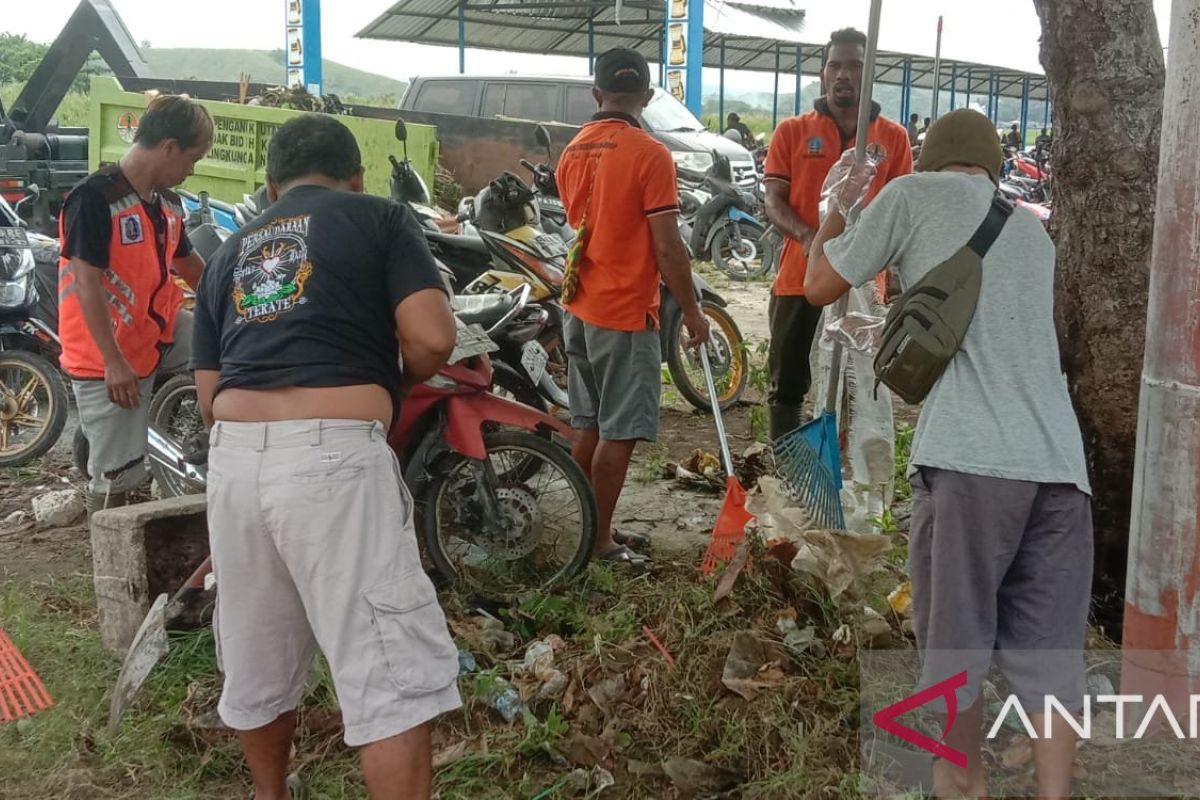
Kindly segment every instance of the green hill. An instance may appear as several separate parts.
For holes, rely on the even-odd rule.
[[[284,82],[283,51],[206,48],[143,48],[142,52],[156,75],[166,78],[226,81],[237,81],[241,73],[249,73],[251,81],[278,85]],[[324,60],[324,91],[338,95],[371,98],[390,97],[397,102],[406,87],[405,82]]]

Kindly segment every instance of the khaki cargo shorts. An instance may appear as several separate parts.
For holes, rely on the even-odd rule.
[[[326,656],[342,712],[347,746],[360,746],[395,736],[460,706],[457,652],[431,582],[422,570],[413,523],[413,504],[381,424],[341,420],[306,420],[268,423],[217,423],[211,432],[208,480],[208,523],[217,585],[216,638],[224,685],[218,709],[223,722],[238,731],[259,728],[300,705],[318,648]]]

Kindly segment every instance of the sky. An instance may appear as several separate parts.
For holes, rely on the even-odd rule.
[[[1038,54],[1040,28],[1032,0],[890,0],[884,3],[880,37],[881,49],[933,56],[938,15],[945,16],[943,56],[1040,73]],[[191,5],[172,5],[176,13],[165,12],[170,6],[160,0],[110,0],[138,42],[149,41],[153,47],[213,47],[275,49],[283,47],[285,0],[203,0],[203,13],[180,16]],[[393,4],[391,0],[326,0],[322,20],[323,58],[404,81],[416,75],[452,74],[458,71],[457,49],[357,39],[354,35]],[[0,20],[0,31],[24,35],[36,41],[51,42],[77,4],[77,0],[6,1]],[[587,74],[587,65],[584,59],[468,50],[466,71],[478,73]],[[850,25],[866,29],[869,0],[799,0],[806,13],[805,31],[810,42],[821,42],[832,30]],[[769,74],[729,74],[726,87],[733,90],[770,90],[773,81]],[[1164,47],[1167,41],[1170,0],[1154,0]],[[715,70],[706,70],[705,84],[716,83]],[[255,76],[254,80],[271,80],[268,76]]]

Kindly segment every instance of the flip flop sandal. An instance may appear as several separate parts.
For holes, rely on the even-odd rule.
[[[652,561],[646,556],[636,552],[624,545],[619,545],[595,558],[600,561],[621,566],[627,568],[636,575],[649,574]]]
[[[648,535],[639,533],[627,532],[622,532],[614,530],[612,537],[614,541],[618,544],[644,551],[651,548],[652,540]]]
[[[286,779],[286,786],[289,792],[290,800],[308,800],[309,795],[306,787],[299,777],[298,773],[290,773]]]

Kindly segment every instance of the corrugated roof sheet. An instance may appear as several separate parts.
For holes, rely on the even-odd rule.
[[[482,49],[588,57],[590,16],[596,54],[617,46],[635,47],[654,64],[662,59],[661,29],[665,17],[663,0],[620,0],[620,22],[617,22],[617,0],[465,0],[464,11],[467,47]],[[726,68],[771,72],[778,70],[793,76],[799,66],[810,76],[818,71],[825,43],[804,42],[803,10],[795,0],[705,0],[705,66],[720,67],[723,41]],[[457,47],[458,41],[459,0],[400,0],[358,33],[358,37]],[[941,90],[949,91],[952,81],[958,94],[986,94],[991,76],[997,75],[1002,96],[1020,96],[1024,80],[1029,79],[1031,101],[1046,100],[1047,88],[1044,76],[981,64],[942,61]],[[924,56],[882,51],[878,56],[877,81],[902,85],[905,63],[912,63],[913,87],[932,88],[934,59]]]

